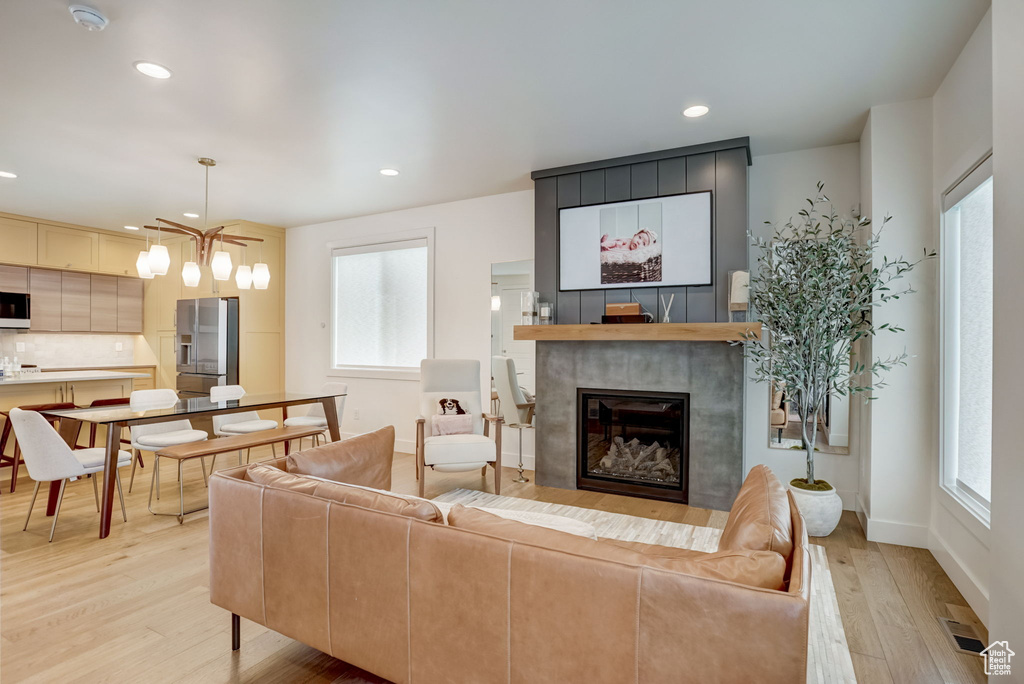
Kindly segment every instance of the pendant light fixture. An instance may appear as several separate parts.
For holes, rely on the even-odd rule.
[[[190,245],[192,249],[191,260],[185,263],[182,269],[182,278],[183,282],[186,287],[197,287],[201,280],[201,271],[198,265],[194,260],[194,242]]]
[[[166,246],[161,245],[160,220],[157,221],[158,237],[158,244],[150,246],[148,258],[149,268],[153,275],[166,275],[170,264],[170,257]]]
[[[247,248],[242,249],[243,264],[239,265],[236,270],[235,279],[236,284],[239,290],[246,290],[250,289],[253,279],[252,269],[246,264],[246,258]]]
[[[136,264],[138,276],[143,279],[153,279],[154,275],[150,269],[149,264],[149,237],[147,232],[146,241],[146,250],[140,251]]]
[[[260,242],[260,261],[254,265],[252,270],[253,286],[258,290],[267,290],[270,279],[270,274],[268,265],[262,261],[262,242]]]
[[[227,281],[231,277],[232,265],[230,254],[224,249],[223,236],[223,231],[221,234],[221,249],[214,252],[211,262],[211,268],[214,280],[223,281]]]

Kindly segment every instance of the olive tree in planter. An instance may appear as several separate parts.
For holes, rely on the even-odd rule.
[[[802,446],[806,454],[807,477],[792,480],[790,486],[811,536],[826,536],[836,529],[843,505],[832,485],[814,477],[814,457],[819,417],[830,394],[841,396],[869,392],[883,387],[882,375],[897,365],[906,365],[907,353],[872,361],[870,366],[851,359],[856,341],[882,333],[899,333],[903,329],[890,323],[873,325],[871,310],[915,291],[909,286],[896,284],[922,260],[935,256],[926,251],[922,259],[912,262],[902,258],[876,260],[881,232],[890,217],[886,217],[877,231],[872,230],[870,219],[841,220],[823,192],[824,186],[819,182],[816,199],[809,199],[797,218],[775,228],[772,239],[755,238],[750,241],[760,253],[750,278],[750,304],[764,328],[761,339],[748,338],[742,344],[753,365],[755,379],[782,387],[796,401],[802,428]]]

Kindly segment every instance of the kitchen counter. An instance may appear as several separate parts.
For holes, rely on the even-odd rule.
[[[18,377],[5,377],[0,380],[0,387],[5,387],[11,385],[23,385],[53,383],[80,382],[129,379],[149,377],[147,374],[115,371],[91,370],[80,370],[76,371],[47,371],[35,373],[23,373]]]

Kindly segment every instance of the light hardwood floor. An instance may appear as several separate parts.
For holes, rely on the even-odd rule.
[[[146,507],[151,469],[144,469],[133,493],[126,495],[129,523],[116,516],[109,539],[97,539],[98,519],[90,483],[83,481],[69,484],[53,544],[47,544],[49,524],[42,495],[27,532],[21,531],[33,484],[23,469],[16,494],[7,494],[9,470],[0,477],[0,653],[0,678],[5,684],[17,682],[381,682],[376,677],[243,619],[241,651],[231,652],[228,614],[208,601],[208,513],[191,514],[180,527],[174,518],[151,516]],[[854,664],[860,682],[983,682],[981,659],[954,653],[938,631],[938,615],[981,624],[928,551],[867,542],[854,515],[847,513],[834,535],[817,541],[827,549]],[[513,483],[514,470],[504,468],[501,494],[697,525],[723,527],[727,514],[680,505],[634,498]],[[476,473],[427,473],[428,498],[457,487],[493,490],[493,482]],[[393,490],[409,493],[417,491],[412,456],[396,453]],[[186,506],[206,497],[197,463],[186,467]],[[161,473],[164,489],[161,507],[176,507],[176,478],[169,464]]]

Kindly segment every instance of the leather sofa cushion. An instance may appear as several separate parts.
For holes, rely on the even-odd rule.
[[[312,475],[336,482],[340,482],[387,490],[391,487],[392,462],[394,452],[395,432],[393,426],[386,426],[378,430],[287,455],[287,470],[291,473]]]
[[[766,466],[758,465],[751,469],[736,498],[719,543],[719,551],[739,550],[760,551],[775,551],[788,560],[792,554],[793,548],[792,520],[788,494],[784,486]]]
[[[282,489],[286,489],[364,508],[392,513],[429,522],[443,523],[444,519],[439,509],[427,500],[416,497],[406,497],[399,494],[329,481],[313,476],[292,474],[266,464],[256,464],[249,467],[246,472],[246,479],[258,483]]]
[[[627,544],[612,542],[606,539],[596,540],[502,518],[482,510],[456,505],[448,512],[448,522],[450,526],[487,534],[492,536],[592,558],[608,560],[633,566],[644,566],[771,589],[783,589],[786,561],[778,553],[770,551],[728,551],[709,554],[689,550],[647,545],[639,551]]]

